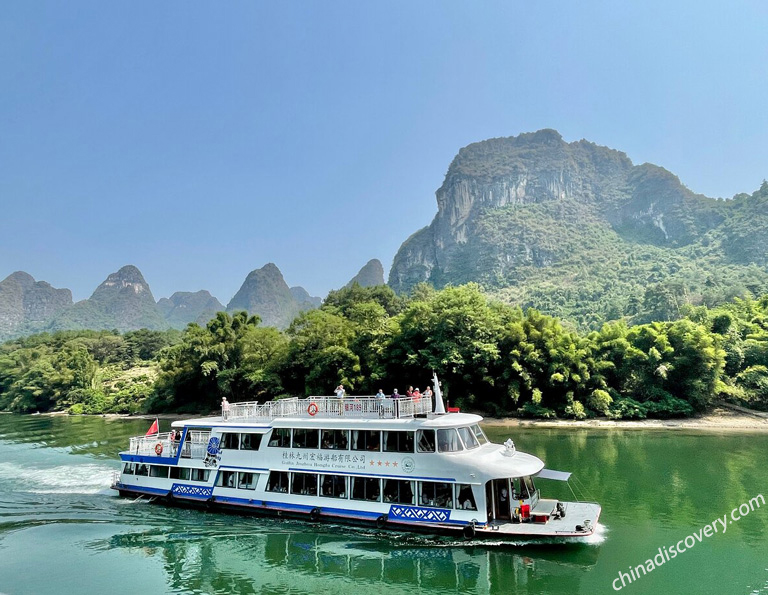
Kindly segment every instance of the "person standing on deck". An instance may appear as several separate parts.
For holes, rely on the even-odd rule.
[[[229,416],[230,408],[230,404],[225,396],[224,398],[223,396],[221,405],[222,409],[222,418],[224,421],[228,420]]]
[[[380,417],[382,416],[383,412],[385,395],[382,389],[379,389],[378,393],[375,395],[376,401],[376,406],[378,410],[379,416]]]

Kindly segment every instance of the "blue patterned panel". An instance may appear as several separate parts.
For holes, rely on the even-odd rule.
[[[213,487],[205,487],[173,483],[172,492],[174,496],[183,496],[201,498],[211,498],[213,491]]]
[[[437,522],[444,522],[450,520],[450,510],[437,509],[398,505],[392,505],[390,508],[389,517],[392,519],[401,519],[418,521]]]

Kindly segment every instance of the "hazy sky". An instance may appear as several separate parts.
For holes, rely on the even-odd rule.
[[[0,279],[19,269],[85,299],[108,274],[129,263],[140,267],[157,298],[207,288],[226,305],[250,270],[275,261],[288,281],[319,296],[346,283],[369,258],[380,258],[387,272],[395,253],[406,237],[429,223],[437,210],[434,194],[457,150],[471,142],[546,128],[557,128],[568,142],[583,138],[626,152],[635,163],[652,162],[668,168],[695,192],[724,197],[756,190],[768,172],[768,2],[676,1],[615,2],[449,1],[136,2],[8,0],[0,12]]]

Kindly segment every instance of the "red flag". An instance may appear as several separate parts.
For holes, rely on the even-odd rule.
[[[147,436],[160,433],[159,432],[159,428],[158,419],[156,418],[145,435]]]

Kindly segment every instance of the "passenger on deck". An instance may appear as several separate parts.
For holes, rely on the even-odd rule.
[[[230,409],[230,405],[226,397],[224,397],[223,396],[221,405],[222,409],[222,417],[224,421],[228,420],[229,416]]]
[[[334,391],[337,398],[344,398],[345,394],[345,390],[342,384],[340,384]]]

